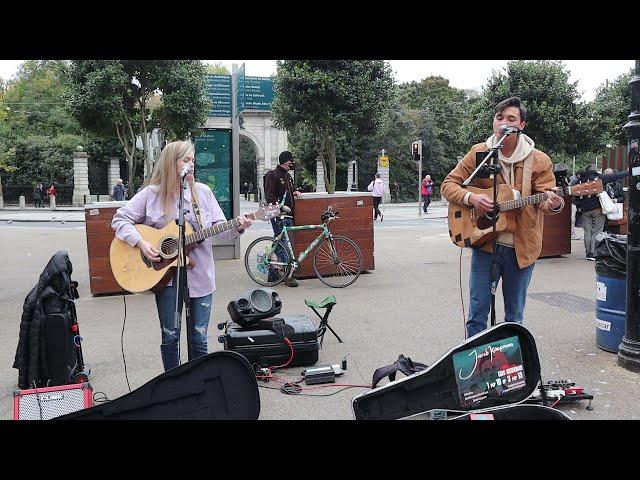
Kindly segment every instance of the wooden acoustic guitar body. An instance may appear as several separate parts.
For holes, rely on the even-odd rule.
[[[482,211],[471,206],[456,204],[450,201],[448,209],[448,221],[450,238],[458,247],[479,247],[493,240],[492,221]],[[516,228],[516,215],[518,211],[500,212],[496,226],[496,233],[515,232]],[[498,189],[498,203],[513,200],[514,196],[513,190],[507,184],[499,184]],[[493,188],[484,189],[471,186],[466,186],[467,190],[475,194],[486,194],[489,198],[493,198]]]
[[[127,243],[117,238],[113,239],[110,248],[110,261],[113,274],[116,280],[121,287],[130,292],[139,293],[150,290],[155,293],[161,290],[172,279],[177,262],[178,225],[174,222],[169,222],[164,228],[160,229],[141,224],[133,225],[140,234],[142,238],[152,244],[161,254],[161,261],[156,263],[152,262],[146,258],[138,247],[132,247]],[[185,222],[186,235],[192,234],[193,230],[189,223]],[[187,246],[187,253],[192,249]]]

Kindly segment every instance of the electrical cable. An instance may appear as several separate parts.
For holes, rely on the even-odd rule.
[[[461,247],[460,251],[459,264],[459,288],[461,300],[463,317],[463,337],[466,341],[467,338],[466,325],[466,319],[464,303],[462,283],[462,274],[461,270],[462,256],[463,249]]]
[[[99,403],[105,403],[111,401],[106,395],[104,392],[95,392],[93,395],[93,399],[94,403],[98,404]],[[100,395],[102,396],[97,396]]]
[[[124,366],[125,377],[128,385],[129,392],[131,392],[131,388],[130,386],[128,377],[126,361],[124,351],[123,340],[126,322],[126,300],[125,295],[123,292],[122,299],[123,297],[124,309],[124,315],[122,331],[121,336],[121,347]]]

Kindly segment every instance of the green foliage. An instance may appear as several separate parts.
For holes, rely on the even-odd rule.
[[[589,106],[589,114],[591,118],[592,138],[592,149],[599,152],[604,152],[607,144],[616,145],[626,145],[627,139],[623,127],[627,123],[630,112],[631,98],[631,88],[629,84],[634,75],[634,68],[620,76],[608,86],[602,85],[598,88],[594,101]]]
[[[32,184],[38,181],[49,184],[54,182],[58,184],[73,184],[73,161],[72,156],[73,152],[78,145],[83,143],[83,137],[75,135],[64,134],[54,137],[32,135],[16,141],[14,146],[15,152],[9,161],[15,171],[5,174],[5,183],[22,184]]]
[[[325,184],[329,193],[334,193],[336,181],[337,143],[340,136],[349,138],[355,135],[366,135],[375,132],[392,94],[393,78],[388,62],[377,60],[372,61],[364,60],[289,60],[277,62],[278,70],[274,82],[275,99],[272,104],[274,122],[277,126],[292,132],[304,125],[313,133],[315,147],[325,166]]]
[[[252,184],[254,189],[256,188],[256,155],[253,144],[250,140],[240,136],[239,155],[240,153],[240,184],[242,187],[245,183]]]
[[[72,62],[69,70],[70,88],[65,96],[66,108],[86,130],[103,137],[117,136],[126,154],[131,179],[137,170],[138,160],[135,146],[137,134],[143,139],[143,150],[149,174],[152,170],[149,158],[149,149],[146,141],[147,135],[157,126],[162,129],[167,139],[185,138],[196,132],[206,119],[209,105],[206,95],[204,80],[205,68],[201,61],[181,60],[153,61],[127,60],[80,60]],[[155,106],[154,100],[157,93],[161,94],[161,105]]]
[[[466,142],[470,145],[484,141],[492,134],[491,126],[495,105],[503,99],[513,96],[519,96],[528,110],[527,125],[524,132],[536,142],[536,147],[552,155],[558,153],[574,153],[586,149],[588,142],[588,133],[585,129],[586,122],[583,117],[587,111],[578,104],[580,95],[577,89],[577,82],[569,82],[569,73],[561,61],[510,61],[507,66],[504,73],[494,71],[481,97],[470,105],[471,120],[465,129]]]
[[[221,62],[217,62],[213,64],[208,64],[206,67],[206,73],[216,75],[231,75],[231,73],[226,66],[224,66]]]

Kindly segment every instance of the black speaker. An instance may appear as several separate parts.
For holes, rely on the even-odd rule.
[[[278,294],[275,290],[262,288],[257,288],[242,292],[233,300],[228,305],[228,311],[233,321],[242,327],[250,327],[256,325],[259,320],[277,315],[282,310],[282,302]]]

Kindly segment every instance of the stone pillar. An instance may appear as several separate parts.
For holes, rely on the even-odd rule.
[[[116,182],[120,177],[120,157],[109,157],[110,161],[108,175],[108,190],[110,195]]]
[[[322,160],[317,156],[316,163],[316,192],[326,192],[324,177],[324,169]]]
[[[256,158],[256,164],[257,162],[256,171],[256,184],[255,182],[258,198],[255,200],[265,203],[265,195],[263,181],[263,176],[266,174],[267,170],[264,165],[264,159],[260,158]]]
[[[72,202],[73,206],[84,206],[85,196],[88,198],[90,194],[88,180],[88,154],[84,152],[82,146],[78,146],[73,154],[74,170],[74,186]]]
[[[265,121],[263,134],[264,136],[264,158],[265,172],[273,168],[272,164],[272,160],[273,154],[272,156],[271,139],[271,124],[269,121]]]
[[[24,210],[26,207],[25,197],[24,195],[20,195],[19,198],[19,208],[20,210]]]

